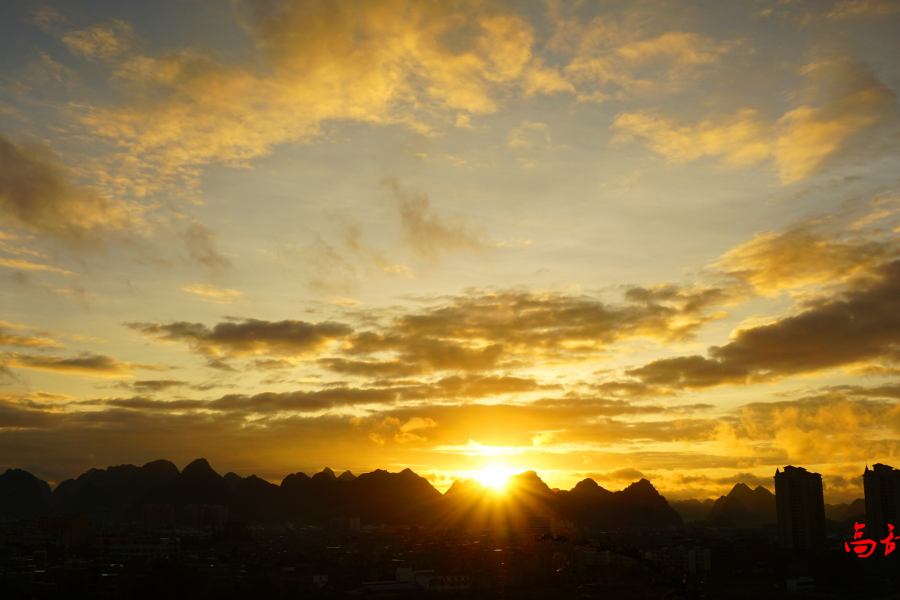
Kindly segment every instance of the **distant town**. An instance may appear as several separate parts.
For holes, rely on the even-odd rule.
[[[867,465],[863,474],[865,497],[850,504],[825,505],[821,475],[790,465],[776,470],[773,489],[736,484],[729,494],[714,500],[666,501],[645,478],[613,493],[587,478],[570,490],[551,490],[533,470],[511,477],[503,490],[487,488],[473,480],[455,482],[443,495],[413,471],[337,475],[329,468],[311,477],[295,472],[276,485],[253,476],[220,475],[201,458],[180,471],[168,461],[94,469],[51,490],[48,484],[25,471],[10,468],[0,479],[0,598],[239,598],[364,597],[587,598],[735,598],[788,597],[798,593],[843,597],[891,597],[897,556],[882,550],[900,516],[900,471],[884,464]],[[865,554],[855,548],[864,537]]]

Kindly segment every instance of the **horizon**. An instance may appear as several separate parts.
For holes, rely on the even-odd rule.
[[[895,0],[599,2],[560,1],[280,0],[113,2],[14,0],[0,4],[0,470],[17,467],[56,483],[104,464],[144,464],[162,455],[181,465],[201,454],[231,472],[269,480],[338,463],[354,473],[410,468],[444,491],[459,477],[500,482],[508,472],[537,471],[551,488],[569,489],[586,477],[611,490],[646,477],[667,499],[718,498],[738,484],[771,486],[776,467],[793,464],[821,474],[830,503],[863,498],[862,464],[900,464],[900,6]]]
[[[454,482],[477,482],[482,488],[487,489],[495,486],[501,489],[506,486],[505,479],[522,475],[531,471],[542,481],[546,483],[539,472],[531,468],[520,472],[511,472],[505,476],[503,483],[486,483],[478,477],[483,472],[474,472],[468,477],[457,478],[442,486],[437,485],[426,476],[409,469],[413,473],[422,478],[443,495],[451,488]],[[280,486],[286,477],[293,474],[303,474],[310,478],[314,475],[322,473],[327,470],[331,471],[336,478],[349,471],[355,478],[361,475],[379,470],[395,474],[402,471],[392,471],[385,469],[376,469],[372,471],[366,471],[353,473],[351,469],[334,469],[326,466],[314,472],[296,471],[286,474],[279,479],[271,479],[259,478],[271,484]],[[190,461],[180,468],[172,461],[163,458],[155,459],[149,463],[163,461],[173,464],[181,472],[188,466],[194,462],[203,461],[217,474],[222,477],[228,474],[235,474],[243,479],[256,475],[252,473],[241,474],[230,470],[225,471],[224,475],[217,470],[207,459],[201,457]],[[642,476],[637,480],[626,483],[621,483],[621,489],[615,489],[608,485],[599,487],[612,492],[622,491],[641,481],[647,481],[658,491],[652,480]],[[738,486],[743,485],[753,490],[761,487],[774,496],[774,480],[771,489],[759,482],[755,485],[742,482],[736,482],[728,488],[728,494]],[[675,501],[698,500],[702,502],[708,500],[714,500],[727,495],[727,493],[714,497],[669,497],[660,491],[661,496],[665,497],[667,501]],[[93,467],[92,469],[106,470],[110,468],[130,465],[130,463],[115,464],[103,468]],[[586,480],[596,481],[587,475],[567,490],[571,491],[579,483]],[[45,481],[53,491],[62,482]],[[547,485],[553,491],[566,489]],[[66,480],[77,480],[77,475]],[[826,504],[830,504],[828,498],[826,493]],[[833,504],[846,503],[838,501]]]

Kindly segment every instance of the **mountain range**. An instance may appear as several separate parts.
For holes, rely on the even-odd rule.
[[[278,486],[253,475],[244,478],[234,473],[218,474],[205,459],[194,460],[181,471],[172,463],[161,459],[141,466],[125,465],[90,470],[75,479],[64,480],[51,492],[48,484],[25,471],[10,469],[0,476],[0,517],[28,517],[48,513],[91,517],[104,510],[107,520],[137,521],[144,505],[172,505],[176,522],[184,518],[186,505],[220,505],[228,508],[229,520],[245,522],[325,522],[332,517],[359,517],[362,523],[478,528],[499,528],[531,523],[533,529],[550,528],[553,518],[605,527],[659,527],[683,525],[682,518],[645,478],[616,493],[605,489],[591,479],[582,480],[572,490],[551,490],[533,470],[512,476],[502,493],[472,480],[455,481],[443,495],[426,479],[407,469],[395,474],[381,469],[357,476],[347,470],[339,476],[327,468],[311,477],[301,472],[290,474]]]
[[[670,504],[681,516],[686,523],[702,521],[713,527],[735,527],[744,528],[777,523],[775,495],[767,489],[761,486],[752,489],[744,483],[737,483],[727,495],[721,496],[717,500],[707,499],[701,502],[697,499],[674,501]],[[848,520],[862,516],[864,518],[866,511],[864,499],[856,499],[851,504],[825,505],[826,518],[843,523]]]

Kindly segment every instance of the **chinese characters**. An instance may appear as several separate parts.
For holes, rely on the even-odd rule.
[[[851,547],[858,557],[863,558],[871,556],[874,552],[877,546],[877,542],[870,539],[863,539],[863,529],[867,525],[856,523],[854,525],[854,541],[850,542],[845,542],[845,548],[846,552],[851,552]],[[886,556],[893,552],[896,546],[893,525],[888,524],[889,532],[887,537],[879,542],[885,545],[884,551]]]

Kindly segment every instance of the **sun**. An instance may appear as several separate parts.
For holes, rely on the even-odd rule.
[[[475,478],[484,486],[493,488],[496,490],[500,490],[504,489],[510,476],[516,473],[513,469],[497,466],[492,466],[481,470],[475,474]]]

